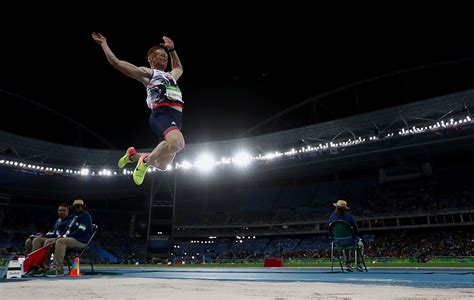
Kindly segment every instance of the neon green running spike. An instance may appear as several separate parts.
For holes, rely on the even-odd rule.
[[[118,162],[118,167],[120,168],[124,168],[127,163],[131,163],[134,161],[130,159],[130,156],[136,153],[136,151],[134,147],[129,147],[126,152],[125,155],[120,158]]]
[[[144,157],[145,159],[146,155],[142,155],[139,160],[135,169],[133,173],[133,179],[136,185],[140,185],[143,183],[145,175],[146,175],[148,167],[148,164],[144,162]]]

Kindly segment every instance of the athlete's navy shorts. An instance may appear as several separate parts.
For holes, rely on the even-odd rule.
[[[150,126],[154,133],[158,135],[163,141],[168,133],[174,130],[181,130],[182,124],[182,112],[170,107],[165,106],[152,111],[149,120]]]

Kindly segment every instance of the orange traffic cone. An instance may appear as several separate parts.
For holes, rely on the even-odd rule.
[[[75,257],[73,265],[70,271],[68,276],[72,277],[76,277],[81,276],[80,271],[80,261],[79,257]]]

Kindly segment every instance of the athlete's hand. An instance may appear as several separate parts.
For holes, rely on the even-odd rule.
[[[174,48],[174,43],[169,37],[163,36],[163,39],[164,43],[161,43],[159,44],[169,50],[175,49]]]
[[[97,42],[98,44],[102,45],[102,44],[107,42],[105,37],[103,36],[99,33],[97,33],[93,32],[92,35],[93,40]]]

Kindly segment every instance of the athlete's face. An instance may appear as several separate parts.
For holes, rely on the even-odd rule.
[[[167,66],[168,60],[168,56],[164,49],[157,49],[151,53],[148,58],[150,64],[152,68],[160,70],[165,70]]]

